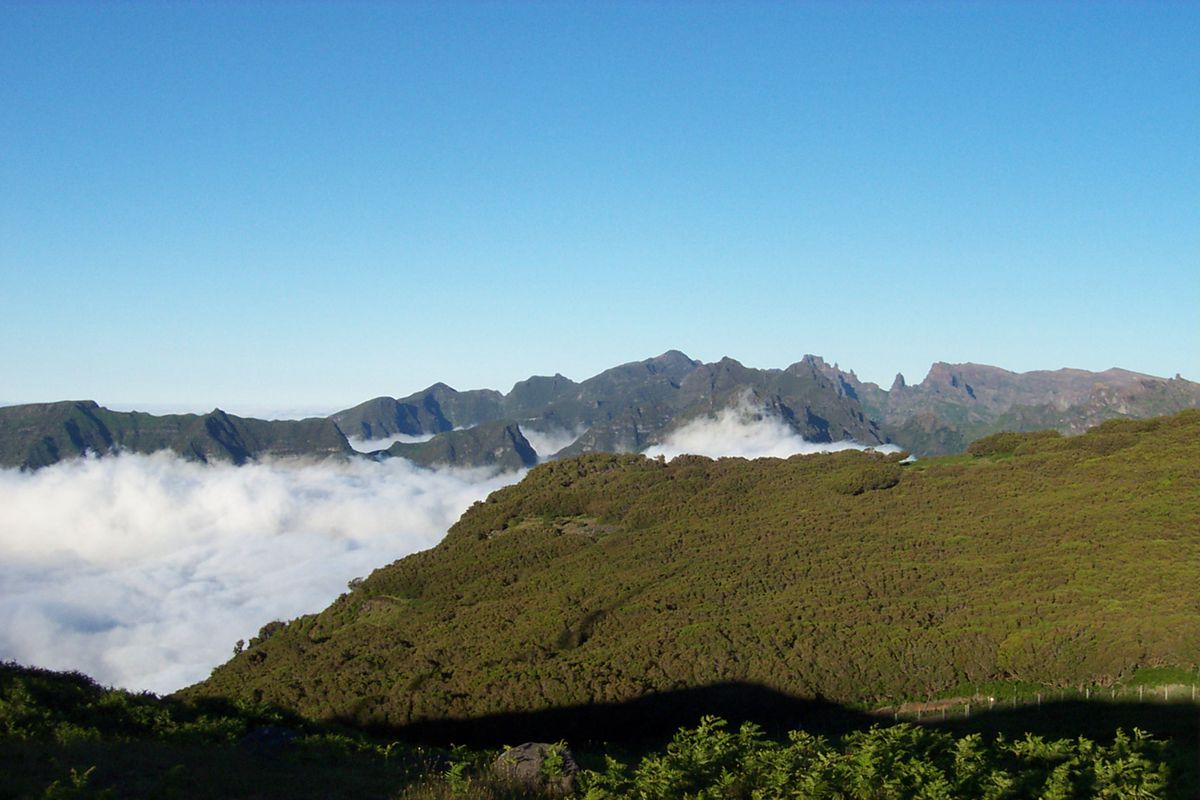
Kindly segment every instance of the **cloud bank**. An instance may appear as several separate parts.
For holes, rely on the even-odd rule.
[[[212,667],[229,658],[235,640],[250,638],[264,622],[319,611],[345,589],[347,581],[412,552],[435,545],[470,503],[519,478],[519,473],[496,475],[480,471],[423,470],[399,458],[380,463],[263,463],[239,467],[201,465],[163,453],[72,460],[31,473],[0,470],[0,619],[0,658],[52,668],[81,670],[103,683],[139,690],[169,692],[206,677]]]
[[[882,452],[899,452],[900,448],[893,445],[885,445],[872,448],[852,441],[842,441],[831,443],[814,443],[806,440],[779,418],[744,403],[722,410],[713,417],[698,418],[669,433],[662,443],[644,451],[646,455],[653,457],[661,455],[669,459],[682,454],[690,454],[714,457],[734,456],[748,458],[775,457],[832,452],[851,449],[860,450],[872,449]]]

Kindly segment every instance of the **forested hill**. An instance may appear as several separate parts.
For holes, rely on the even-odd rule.
[[[184,695],[258,698],[312,716],[388,725],[632,700],[658,692],[728,684],[755,685],[793,697],[865,702],[912,698],[997,679],[1059,685],[1105,684],[1143,665],[1195,665],[1200,646],[1200,410],[1144,421],[1111,421],[1077,438],[1050,433],[996,435],[976,443],[968,455],[903,464],[899,457],[857,452],[753,461],[683,456],[666,463],[633,455],[596,454],[548,463],[468,511],[439,546],[379,569],[320,614],[265,628],[257,641]]]

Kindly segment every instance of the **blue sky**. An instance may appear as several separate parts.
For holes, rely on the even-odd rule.
[[[80,398],[150,407],[333,410],[379,394],[402,395],[440,379],[458,388],[507,387],[527,375],[561,372],[579,380],[608,366],[676,348],[707,361],[730,355],[754,367],[781,367],[813,352],[886,386],[898,370],[915,383],[934,360],[983,362],[1019,370],[1115,367],[1200,380],[1200,7],[1195,4],[1013,3],[394,3],[3,3],[0,19],[0,402]]]

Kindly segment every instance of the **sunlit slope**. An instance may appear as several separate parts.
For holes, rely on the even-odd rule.
[[[1200,411],[1155,420],[1110,422],[1080,437],[1005,433],[976,444],[976,455],[901,466],[897,458],[856,452],[756,461],[686,457],[665,464],[638,456],[594,455],[547,464],[468,511],[440,545],[379,570],[321,614],[299,619],[249,648],[188,693],[262,698],[310,715],[389,724],[632,698],[658,690],[746,680],[795,695],[855,702],[918,697],[965,683],[1009,678],[1065,685],[1106,681],[1148,664],[1194,665],[1200,647]]]

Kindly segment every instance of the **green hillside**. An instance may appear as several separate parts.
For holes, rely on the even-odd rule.
[[[666,463],[638,456],[595,454],[546,464],[469,510],[440,545],[378,570],[323,612],[278,627],[183,695],[258,699],[314,717],[390,726],[616,703],[719,685],[754,686],[774,696],[867,705],[916,698],[995,681],[1023,681],[1054,686],[1104,685],[1142,666],[1196,666],[1200,643],[1200,410],[1146,421],[1111,421],[1084,435],[1004,434],[976,443],[970,455],[903,465],[899,457],[855,452],[754,461],[682,457]]]

